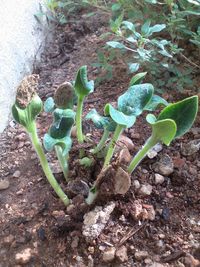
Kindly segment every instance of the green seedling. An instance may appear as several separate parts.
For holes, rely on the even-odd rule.
[[[54,98],[48,98],[45,102],[45,112],[53,112],[53,116],[54,120],[52,125],[49,130],[49,131],[44,137],[44,146],[47,151],[51,151],[54,147],[65,178],[68,182],[68,161],[69,155],[68,155],[72,145],[72,141],[70,137],[71,135],[71,129],[75,121],[75,114],[73,110],[72,110],[74,102],[74,88],[70,83],[66,82],[59,86],[55,93]]]
[[[39,77],[36,75],[31,75],[24,78],[19,86],[17,90],[16,100],[14,105],[12,107],[12,113],[15,120],[20,124],[25,127],[26,130],[30,137],[30,138],[39,158],[41,165],[46,176],[49,182],[56,193],[58,195],[65,205],[69,204],[69,200],[66,194],[65,194],[56,180],[50,168],[44,152],[37,133],[36,122],[36,118],[42,110],[43,106],[42,102],[38,95],[37,96],[36,91],[38,85],[38,81]]]
[[[78,71],[74,85],[76,96],[77,94],[78,99],[76,115],[77,136],[79,144],[84,142],[84,138],[82,130],[82,115],[83,105],[85,97],[94,91],[94,81],[88,81],[87,76],[87,68],[86,66],[82,66]]]
[[[92,109],[86,116],[86,119],[91,120],[93,120],[92,121],[97,129],[103,129],[103,134],[99,142],[95,148],[91,150],[91,153],[96,154],[101,151],[104,147],[109,137],[110,133],[111,132],[115,131],[116,127],[116,123],[109,117],[99,115],[96,109]]]
[[[54,147],[55,148],[57,156],[63,171],[66,180],[68,180],[68,165],[67,160],[69,156],[68,155],[72,145],[71,134],[71,129],[75,121],[75,113],[70,109],[58,109],[58,108],[54,110],[53,114],[54,120],[47,134],[45,134],[44,139],[44,146],[47,151],[52,151]]]
[[[83,157],[83,158],[79,160],[80,165],[86,167],[84,168],[89,168],[93,166],[94,164],[94,159],[92,158],[87,157]]]
[[[132,127],[136,121],[136,117],[140,115],[146,106],[150,101],[153,95],[154,89],[151,84],[145,83],[147,84],[139,84],[131,86],[125,93],[118,98],[118,106],[116,110],[111,104],[106,104],[104,111],[106,116],[110,116],[117,125],[112,139],[110,142],[105,160],[104,164],[104,168],[108,166],[113,155],[114,150],[117,142],[124,129]]]
[[[151,125],[152,129],[152,134],[143,147],[136,155],[131,162],[128,168],[128,173],[132,173],[138,165],[146,155],[150,149],[158,143],[162,143],[168,146],[174,139],[183,135],[190,129],[193,124],[197,114],[198,108],[198,96],[194,96],[185,99],[179,102],[169,105],[163,109],[158,118],[151,114],[147,115],[147,122]]]

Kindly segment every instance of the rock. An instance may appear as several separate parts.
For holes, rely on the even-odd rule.
[[[131,185],[131,182],[130,175],[126,172],[120,167],[119,167],[116,174],[114,178],[114,193],[117,194],[122,194],[122,195],[126,194],[126,193],[129,189]]]
[[[76,236],[74,237],[73,238],[71,244],[71,248],[74,249],[78,247],[79,242],[79,238],[80,237]]]
[[[126,262],[128,259],[127,251],[127,247],[125,246],[121,246],[118,250],[117,248],[116,254],[116,258],[122,263]]]
[[[102,258],[103,262],[107,262],[105,263],[113,261],[115,257],[115,251],[116,251],[115,247],[112,247],[108,249],[103,252],[103,257]]]
[[[151,159],[157,156],[158,152],[162,151],[163,147],[162,144],[158,144],[160,143],[156,144],[152,149],[151,148],[147,154],[147,156]]]
[[[198,267],[200,266],[200,262],[199,260],[194,258],[191,254],[187,254],[184,259],[184,263],[186,267]]]
[[[136,260],[141,261],[148,257],[149,255],[147,251],[139,251],[135,252],[134,256]]]
[[[147,196],[151,195],[153,187],[149,184],[144,184],[144,186],[143,184],[139,190],[139,193],[143,196]]]
[[[137,190],[141,187],[139,186],[141,186],[139,181],[138,180],[134,180],[133,183],[134,188]]]
[[[83,229],[82,233],[86,238],[88,240],[93,240],[97,238],[101,233],[105,227],[109,219],[111,214],[113,211],[115,207],[115,203],[113,202],[111,202],[104,207],[100,206],[96,206],[93,210],[89,212],[84,215]]]
[[[145,209],[147,210],[147,218],[146,219],[151,221],[155,220],[156,213],[154,207],[152,205],[148,205],[148,208],[146,205]],[[143,206],[144,208],[144,205]]]
[[[141,203],[137,200],[135,200],[132,206],[131,213],[132,217],[136,220],[138,220],[142,218],[143,208]]]
[[[86,197],[89,193],[89,187],[87,183],[81,180],[78,179],[76,180],[69,181],[67,186],[67,190],[69,190],[69,194],[70,193],[74,195],[76,195],[80,194]]]
[[[120,151],[118,159],[119,165],[125,166],[128,165],[132,158],[132,156],[131,156],[129,151],[128,148],[124,148]]]
[[[150,265],[147,267],[163,267],[167,266],[162,264],[155,262]]]
[[[117,140],[117,144],[118,146],[128,148],[129,151],[132,151],[134,149],[134,145],[131,139],[124,135],[121,135],[118,141]]]
[[[58,161],[50,163],[49,164],[49,165],[53,173],[56,174],[62,173],[62,169]]]
[[[15,178],[19,178],[21,174],[22,173],[18,170],[16,170],[13,174],[14,179]]]
[[[10,185],[9,181],[7,179],[4,179],[0,180],[0,190],[4,190],[8,188]]]
[[[193,140],[188,143],[183,144],[181,148],[181,151],[182,155],[187,156],[189,156],[195,154],[200,148],[200,139],[195,139],[197,140]]]
[[[155,173],[155,183],[156,185],[161,184],[164,182],[165,178],[165,177],[157,173]]]
[[[32,255],[32,251],[31,248],[27,248],[25,249],[21,252],[16,254],[15,257],[16,262],[23,265],[23,264],[27,264],[31,259]]]
[[[153,163],[153,167],[154,171],[162,175],[167,176],[173,173],[174,169],[174,165],[172,159],[168,156],[170,155],[165,154],[165,155],[161,157],[159,161],[154,164]]]

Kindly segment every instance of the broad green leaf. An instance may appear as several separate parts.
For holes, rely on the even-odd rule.
[[[52,97],[48,97],[44,103],[44,111],[48,113],[49,113],[53,112],[56,107],[55,108],[55,103],[53,98]]]
[[[118,98],[118,107],[119,111],[120,111],[127,115],[132,115],[136,116],[140,115],[147,104],[148,104],[152,97],[153,96],[154,88],[152,84],[146,83],[147,84],[143,84],[135,85],[131,86],[125,93]]]
[[[113,4],[111,8],[113,12],[120,10],[121,6],[121,4],[120,3],[117,3]]]
[[[112,107],[112,105],[108,104],[106,104],[104,111],[106,116],[108,116],[109,115],[112,119],[113,121],[120,125],[122,125],[125,127],[123,128],[128,128],[132,127],[136,120],[136,116],[134,115],[127,115],[120,111]]]
[[[169,145],[173,139],[174,139],[176,134],[177,128],[175,121],[171,119],[158,120],[157,121],[155,116],[151,114],[148,114],[146,118],[148,123],[151,125],[152,129],[152,137],[155,141],[156,142],[161,142],[165,144],[165,145]]]
[[[94,91],[94,80],[88,81],[87,76],[87,66],[82,66],[78,71],[74,85],[75,91],[77,95],[79,98],[83,98]]]
[[[148,20],[142,25],[141,30],[141,32],[143,36],[148,36],[150,30],[150,26],[151,22],[152,21]]]
[[[109,131],[114,131],[116,127],[116,123],[109,117],[107,117],[99,115],[97,111],[95,110],[97,109],[93,109],[86,115],[85,119],[92,120],[92,121],[94,124],[96,128],[101,129],[105,129]]]
[[[161,97],[157,95],[153,95],[153,97],[152,97],[150,102],[146,105],[144,109],[150,111],[152,111],[157,110],[155,109],[159,106],[168,106],[169,104],[166,100]]]
[[[163,109],[163,110],[158,117],[159,122],[161,120],[170,119],[174,120],[177,126],[177,131],[175,137],[177,137],[181,136],[187,132],[191,127],[193,124],[197,114],[198,108],[198,96],[192,96],[176,103],[168,105],[167,107]]]
[[[146,76],[147,72],[141,72],[143,73],[139,73],[133,76],[129,84],[129,86],[134,86],[132,85],[140,84],[144,78]]]
[[[119,42],[115,41],[110,41],[106,43],[107,45],[113,48],[124,49],[126,48],[125,45]]]
[[[131,22],[127,21],[123,21],[122,25],[126,27],[124,28],[126,28],[132,32],[135,32],[135,25]]]
[[[71,133],[71,129],[75,121],[75,112],[69,109],[63,110],[64,109],[60,109],[56,108],[53,114],[54,118],[53,124],[51,126],[49,130],[49,134],[54,138],[58,139],[63,138]]]
[[[72,144],[72,141],[70,137],[69,136],[65,136],[64,138],[57,139],[52,137],[49,133],[48,133],[44,135],[43,143],[46,150],[48,151],[52,151],[54,148],[54,146],[60,146],[62,148],[62,152],[63,156],[66,156],[69,152],[71,148]]]
[[[43,106],[42,101],[38,95],[36,94],[35,94],[30,102],[27,106],[27,107],[23,109],[18,106],[17,101],[12,107],[12,114],[14,118],[18,123],[22,125],[30,132],[31,130],[32,124],[34,120],[35,120],[37,116],[42,110]]]
[[[159,32],[166,28],[166,25],[164,24],[157,24],[149,28],[149,35],[153,35],[151,34]]]
[[[138,71],[138,70],[140,66],[140,64],[138,63],[129,63],[129,69],[130,73],[134,73],[134,72]]]

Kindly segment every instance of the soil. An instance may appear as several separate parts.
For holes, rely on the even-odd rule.
[[[189,156],[182,155],[181,148],[192,140],[200,139],[200,118],[198,117],[191,131],[183,137],[173,142],[170,147],[166,147],[153,159],[146,158],[133,174],[130,190],[124,195],[105,195],[90,207],[84,204],[83,196],[69,189],[61,173],[55,170],[55,175],[62,186],[74,200],[67,209],[54,194],[43,173],[35,152],[32,147],[28,136],[23,128],[11,120],[8,127],[1,136],[0,143],[0,178],[9,182],[8,188],[0,191],[0,267],[26,266],[35,267],[47,267],[121,266],[200,266],[200,191],[200,164],[199,151]],[[106,31],[106,17],[97,14],[89,19],[79,15],[79,20],[62,27],[55,27],[53,35],[47,43],[40,62],[35,65],[34,73],[40,76],[38,93],[43,100],[53,95],[57,86],[66,81],[72,81],[78,68],[83,65],[88,65],[89,79],[94,79],[98,76],[97,69],[90,64],[96,60],[96,53],[98,48],[104,46],[104,40],[99,36]],[[87,98],[84,108],[84,114],[94,107],[101,113],[105,104],[109,102],[115,102],[118,96],[126,90],[130,79],[123,65],[118,64],[114,71],[112,81],[104,82],[96,87],[95,92]],[[98,237],[88,241],[82,233],[84,214],[98,206],[104,207],[110,202],[115,204],[115,209],[110,215],[105,227]],[[81,166],[78,161],[80,147],[74,139],[74,146],[71,152],[70,169],[70,176],[72,180],[83,180],[91,186],[102,166],[102,161],[98,160],[92,168],[86,169]],[[151,130],[145,122],[145,116],[139,118],[134,128],[129,129],[125,133],[134,143],[131,155],[135,154],[148,137]],[[167,154],[172,159],[174,166],[173,172],[165,176],[162,184],[155,184],[155,171],[154,164]],[[38,133],[42,139],[47,130],[51,121],[51,115],[43,112],[37,119]],[[83,127],[94,144],[100,139],[100,133],[93,128],[92,124],[86,122]],[[174,92],[165,92],[165,97],[172,101],[194,93],[189,91],[183,94]],[[152,192],[148,195],[142,195],[137,188],[137,184],[151,186]],[[111,262],[105,258],[105,253],[116,249],[116,253]],[[57,164],[54,153],[47,153],[48,160],[53,163],[54,170]],[[93,144],[84,145],[87,154]],[[137,216],[136,210],[141,207],[143,211]],[[149,209],[154,213],[151,217],[148,213]]]

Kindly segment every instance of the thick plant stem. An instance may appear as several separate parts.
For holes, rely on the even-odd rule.
[[[44,152],[37,134],[37,131],[35,123],[33,123],[31,127],[31,131],[29,133],[33,145],[36,151],[38,156],[43,170],[49,182],[56,193],[66,206],[67,205],[69,204],[69,199],[60,186],[56,180],[50,168]]]
[[[84,142],[84,138],[82,130],[82,114],[83,106],[84,98],[78,97],[77,109],[76,114],[76,121],[77,133],[77,137],[79,144],[83,143]]]
[[[55,146],[55,149],[57,157],[63,172],[64,176],[67,182],[69,180],[68,177],[69,167],[68,169],[68,164],[67,159],[68,161],[68,155],[67,155],[64,157],[62,153],[62,148],[59,146]]]
[[[147,141],[141,150],[139,151],[138,152],[133,159],[130,164],[127,170],[130,175],[144,158],[147,155],[148,151],[158,143],[157,139],[152,136],[147,140]]]
[[[122,125],[117,125],[117,126],[114,133],[112,140],[110,142],[107,153],[103,167],[104,168],[106,168],[109,164],[114,152],[115,147],[120,135],[123,131],[124,130],[124,126]]]
[[[98,194],[98,192],[96,186],[95,185],[91,188],[93,189],[90,189],[88,196],[85,200],[88,205],[91,205],[94,201],[96,198]]]
[[[104,147],[105,143],[107,140],[109,136],[109,131],[105,129],[100,141],[99,142],[97,146],[93,149],[90,151],[94,154],[95,154],[99,152]]]

